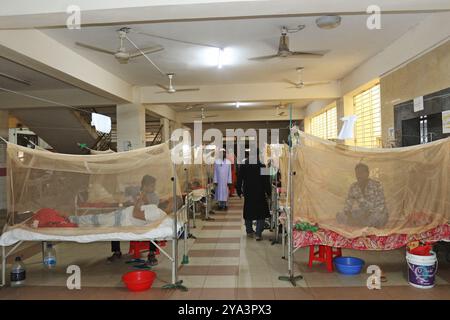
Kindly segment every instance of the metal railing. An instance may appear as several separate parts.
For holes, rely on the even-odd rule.
[[[158,130],[150,144],[150,146],[151,146],[162,143],[162,133],[163,125],[160,125],[159,129]]]

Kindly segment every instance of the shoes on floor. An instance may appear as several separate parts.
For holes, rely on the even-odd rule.
[[[247,237],[252,238],[254,237],[255,233],[256,232],[250,232],[252,233],[247,233]]]
[[[258,235],[255,237],[256,242],[257,241],[261,241],[262,240],[262,236]]]
[[[156,266],[158,264],[158,260],[156,259],[155,255],[149,255],[146,264],[150,266]]]
[[[121,259],[122,255],[122,253],[120,252],[115,252],[111,255],[113,256],[108,257],[107,260],[108,263],[112,263],[117,261]]]

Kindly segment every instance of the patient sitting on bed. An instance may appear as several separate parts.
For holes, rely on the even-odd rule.
[[[155,192],[156,180],[154,177],[149,175],[145,175],[142,179],[141,186],[130,186],[125,189],[125,196],[132,199],[132,200],[124,203],[125,206],[130,206],[135,204],[141,196],[142,193],[144,193],[146,197],[145,200],[145,204],[153,204],[158,206],[161,210],[166,210],[169,205],[169,199],[163,200],[165,201],[160,201],[160,196]]]
[[[380,182],[369,178],[369,169],[367,165],[360,163],[355,168],[355,173],[357,181],[350,186],[345,206],[343,211],[338,213],[336,217],[337,221],[340,223],[352,226],[365,227],[374,227],[379,228],[384,226],[388,220],[388,212],[386,207],[383,189]]]

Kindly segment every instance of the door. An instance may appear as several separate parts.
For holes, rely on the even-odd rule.
[[[416,145],[420,144],[420,119],[418,118],[412,118],[414,119],[404,120],[402,122],[402,146],[407,146]]]

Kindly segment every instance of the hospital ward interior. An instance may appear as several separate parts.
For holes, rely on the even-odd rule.
[[[450,2],[438,0],[318,1],[299,0],[123,1],[36,1],[19,0],[2,3],[0,10],[0,300],[382,300],[450,300]]]

